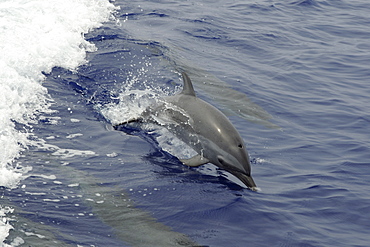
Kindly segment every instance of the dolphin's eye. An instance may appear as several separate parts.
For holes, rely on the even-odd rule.
[[[244,145],[240,144],[237,146],[242,149],[244,147],[242,146]]]

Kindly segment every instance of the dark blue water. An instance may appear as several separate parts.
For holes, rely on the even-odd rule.
[[[44,116],[34,128],[35,135],[46,142],[27,150],[20,159],[23,165],[29,164],[33,169],[18,189],[5,191],[5,196],[16,212],[9,242],[19,235],[25,242],[24,247],[36,243],[40,246],[159,246],[159,241],[139,242],[150,233],[141,230],[141,225],[148,225],[149,232],[158,230],[154,235],[163,240],[180,233],[185,234],[182,246],[368,246],[370,223],[370,102],[370,21],[367,2],[338,0],[332,1],[263,1],[116,1],[118,22],[109,23],[85,36],[98,47],[98,51],[87,54],[88,63],[73,72],[57,67],[48,75],[44,84],[54,102],[52,108],[55,112]],[[186,168],[174,156],[164,151],[151,135],[135,128],[114,132],[102,112],[109,104],[118,104],[125,90],[147,90],[166,95],[176,93],[181,85],[179,72],[184,69],[197,78],[194,82],[198,96],[226,112],[244,139],[252,160],[252,175],[261,192],[252,192],[225,177],[225,173],[210,165],[200,168]],[[219,82],[246,97],[272,117],[259,122],[234,105],[248,100],[237,98],[231,98],[221,90],[213,92],[202,84],[213,80]],[[252,105],[243,102],[245,108]]]

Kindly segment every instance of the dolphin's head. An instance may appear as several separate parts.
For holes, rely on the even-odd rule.
[[[256,185],[251,175],[251,170],[249,157],[247,152],[242,141],[238,140],[234,145],[228,147],[226,151],[221,154],[217,155],[217,160],[215,163],[221,168],[226,170],[235,176],[239,179],[250,189],[254,191],[258,191]]]

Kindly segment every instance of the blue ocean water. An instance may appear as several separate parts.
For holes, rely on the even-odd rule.
[[[42,85],[46,90],[51,105],[26,124],[11,117],[18,132],[29,131],[32,142],[16,158],[17,163],[28,171],[21,171],[23,178],[16,185],[0,187],[1,209],[9,208],[0,212],[9,235],[4,239],[3,246],[280,246],[368,246],[370,223],[370,143],[370,106],[368,98],[370,94],[370,20],[366,1],[329,0],[273,1],[115,1],[115,18],[83,35],[86,41],[96,46],[97,50],[87,49],[86,62],[77,67],[56,63],[50,71],[42,67],[45,76]],[[154,98],[178,93],[182,85],[180,73],[184,69],[192,78],[198,96],[226,113],[245,141],[252,161],[252,175],[260,191],[253,192],[241,186],[235,178],[209,164],[198,168],[185,168],[176,157],[187,152],[173,140],[169,145],[162,132],[148,132],[134,126],[122,131],[112,131],[111,124],[136,114]]]

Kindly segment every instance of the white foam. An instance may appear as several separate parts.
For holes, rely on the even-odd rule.
[[[0,185],[5,187],[12,188],[16,187],[22,175],[22,173],[17,172],[12,169],[4,168],[0,170]]]
[[[0,4],[0,121],[0,186],[10,188],[17,187],[24,174],[31,169],[16,163],[22,151],[26,150],[31,143],[29,137],[32,131],[32,126],[42,114],[50,112],[49,108],[52,101],[42,83],[45,77],[43,72],[50,73],[53,67],[58,66],[68,69],[73,70],[85,62],[86,51],[95,51],[95,46],[84,39],[84,34],[90,30],[101,26],[103,22],[109,20],[114,7],[108,0],[1,0]],[[4,245],[4,241],[11,227],[8,222],[0,221],[0,245]],[[8,213],[0,207],[0,215]],[[15,128],[19,124],[23,126]]]
[[[58,199],[43,199],[43,201],[48,202],[60,202],[60,200]]]
[[[84,136],[83,135],[82,133],[74,133],[76,134],[71,134],[65,137],[68,139],[72,139],[80,136]]]
[[[58,156],[62,156],[64,158],[70,158],[76,156],[96,156],[99,155],[94,152],[95,151],[88,150],[84,150],[66,149],[58,149],[58,150],[52,153],[52,155]]]
[[[74,123],[77,123],[81,121],[81,120],[73,118],[71,118],[70,121]]]
[[[73,184],[69,184],[68,187],[78,187],[79,185],[79,183],[75,183]]]
[[[30,232],[28,232],[24,231],[24,234],[28,236],[35,236],[41,239],[44,239],[46,237],[43,235],[37,234]]]
[[[266,160],[262,158],[257,158],[259,157],[255,158],[255,163],[258,164],[262,164],[266,162]]]
[[[105,155],[108,157],[116,157],[119,155],[115,152],[113,152]]]
[[[26,1],[22,0],[2,0],[0,4],[0,93],[0,147],[0,174],[3,174],[0,185],[6,187],[13,186],[15,181],[21,179],[21,173],[13,163],[19,156],[21,151],[27,148],[29,141],[30,124],[35,123],[39,114],[48,112],[51,100],[42,84],[44,77],[43,72],[49,73],[53,67],[58,66],[73,70],[85,62],[86,51],[95,51],[94,45],[84,40],[83,34],[94,28],[98,27],[105,21],[109,20],[114,7],[108,0],[51,0],[47,1],[39,0]],[[17,130],[14,121],[29,127],[22,131]],[[10,182],[6,180],[4,174],[9,178]]]
[[[9,231],[14,228],[9,224],[10,219],[6,217],[6,215],[13,212],[15,210],[9,207],[2,207],[0,204],[0,244],[4,242],[4,241],[7,237],[9,235]],[[1,246],[3,246],[2,244]]]

